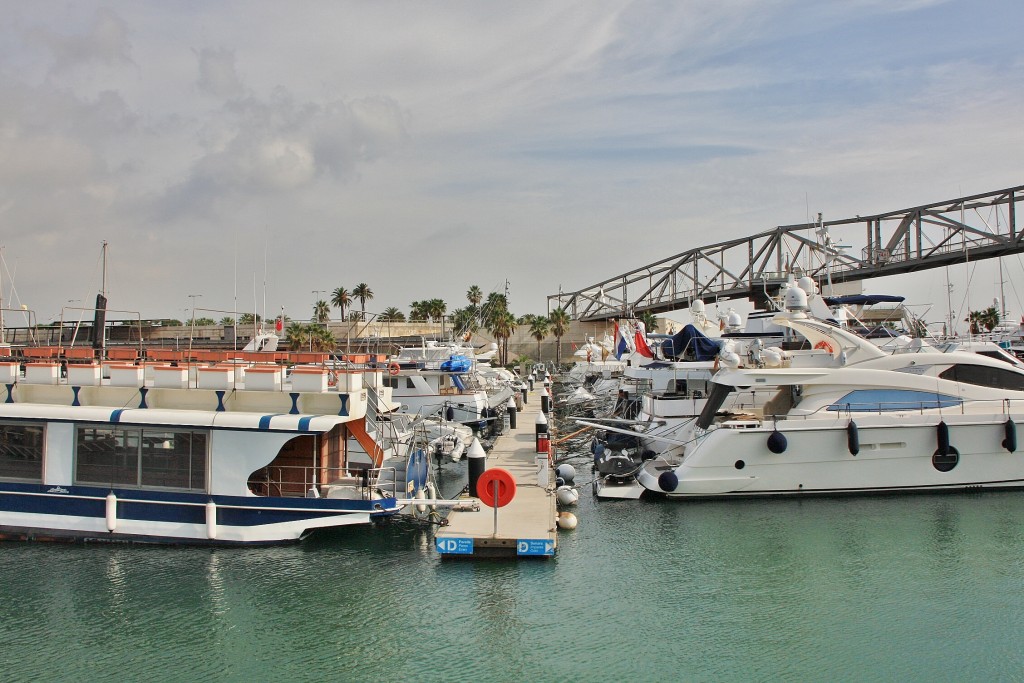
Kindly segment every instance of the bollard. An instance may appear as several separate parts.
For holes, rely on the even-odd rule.
[[[524,386],[521,390],[522,403],[525,405],[528,401],[527,400],[528,389]]]
[[[531,375],[529,378],[529,389],[532,391],[534,388],[534,383],[535,381],[533,376]]]
[[[507,405],[507,410],[509,422],[509,426],[511,430],[516,429],[517,425],[517,413],[516,406],[511,402]]]
[[[538,413],[535,425],[536,450],[538,453],[542,452],[546,454],[548,450],[547,444],[549,439],[548,434],[548,425],[546,417],[543,413]],[[542,436],[545,442],[543,449],[542,450],[541,442]]]
[[[477,492],[477,483],[479,478],[486,468],[486,455],[478,439],[474,437],[470,447],[467,453],[469,479],[469,495],[473,497],[478,497]]]
[[[550,394],[547,388],[543,388],[541,392],[541,412],[546,415],[550,413],[550,407],[551,399]]]

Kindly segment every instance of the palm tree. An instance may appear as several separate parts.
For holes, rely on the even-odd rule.
[[[362,319],[365,320],[365,302],[368,300],[372,300],[374,296],[373,292],[366,283],[360,283],[352,290],[352,295],[360,301],[362,315]]]
[[[429,301],[413,301],[410,306],[410,315],[409,317],[411,321],[425,321],[429,318],[428,305]]]
[[[508,311],[508,301],[504,294],[500,294],[496,292],[491,292],[488,296],[486,302],[481,306],[482,319],[482,323],[485,328],[491,330],[496,320],[504,313]]]
[[[475,307],[479,305],[483,298],[482,291],[478,285],[472,285],[466,293],[467,299],[472,306]]]
[[[320,324],[326,324],[330,319],[330,308],[327,302],[323,300],[320,300],[315,303],[313,311],[313,319]]]
[[[549,331],[549,322],[547,318],[542,316],[534,316],[530,324],[529,333],[537,340],[538,346],[538,360],[542,360],[541,347],[541,342],[547,335]]]
[[[334,349],[336,342],[330,330],[319,325],[296,323],[291,323],[286,330],[286,340],[291,350],[329,351]]]
[[[985,327],[986,330],[990,332],[999,324],[999,311],[993,306],[991,306],[982,311],[972,311],[966,320],[970,323],[972,334],[980,334],[981,327]]]
[[[235,319],[230,316],[225,316],[221,319],[219,324],[228,326],[235,324]]]
[[[550,324],[550,329],[551,333],[556,339],[556,365],[560,363],[561,340],[567,331],[571,321],[569,315],[565,312],[563,308],[559,307],[550,312],[548,317]]]
[[[395,307],[388,307],[382,312],[378,318],[378,320],[385,322],[405,322],[405,314]]]
[[[339,320],[345,320],[345,310],[352,302],[352,295],[345,287],[337,287],[332,294],[331,304],[340,310]]]
[[[507,365],[508,349],[508,339],[514,333],[517,323],[515,317],[507,310],[502,313],[497,315],[492,323],[491,332],[498,341],[501,346],[501,360],[499,361],[501,365]]]
[[[427,310],[431,318],[435,322],[442,322],[447,311],[447,305],[442,299],[434,298],[436,299],[431,299],[427,302]]]

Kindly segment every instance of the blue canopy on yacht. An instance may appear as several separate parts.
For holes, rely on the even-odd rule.
[[[719,354],[719,343],[709,338],[691,324],[687,324],[681,331],[662,343],[661,348],[666,358],[678,358],[684,355],[698,361],[711,361]]]

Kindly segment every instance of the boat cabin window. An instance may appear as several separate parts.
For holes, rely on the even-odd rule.
[[[1015,391],[1024,391],[1024,374],[1020,373],[1008,368],[993,367],[967,364],[956,364],[938,374],[940,378],[975,385]]]
[[[112,484],[134,487],[187,489],[205,491],[208,433],[201,431],[165,429],[79,426],[76,430],[75,483]]]
[[[36,481],[41,481],[42,473],[44,430],[43,426],[10,424],[0,424],[0,478],[22,479]]]
[[[923,391],[886,389],[853,390],[828,407],[827,411],[838,412],[873,412],[918,410],[944,408],[960,405],[961,401],[958,397]]]
[[[383,377],[383,385],[393,389],[397,389],[399,380],[397,377]]]

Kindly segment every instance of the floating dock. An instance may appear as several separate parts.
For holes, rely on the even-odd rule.
[[[448,525],[437,528],[434,547],[444,558],[517,557],[553,557],[557,549],[557,507],[550,449],[543,460],[546,476],[539,476],[541,472],[538,462],[536,431],[537,417],[541,412],[541,398],[545,387],[537,386],[535,390],[528,391],[523,410],[517,413],[516,426],[498,437],[486,460],[486,469],[501,467],[511,474],[515,482],[515,495],[508,504],[496,510],[482,503],[477,510],[463,511],[453,510],[448,517]],[[547,484],[543,486],[537,482],[546,478]]]

